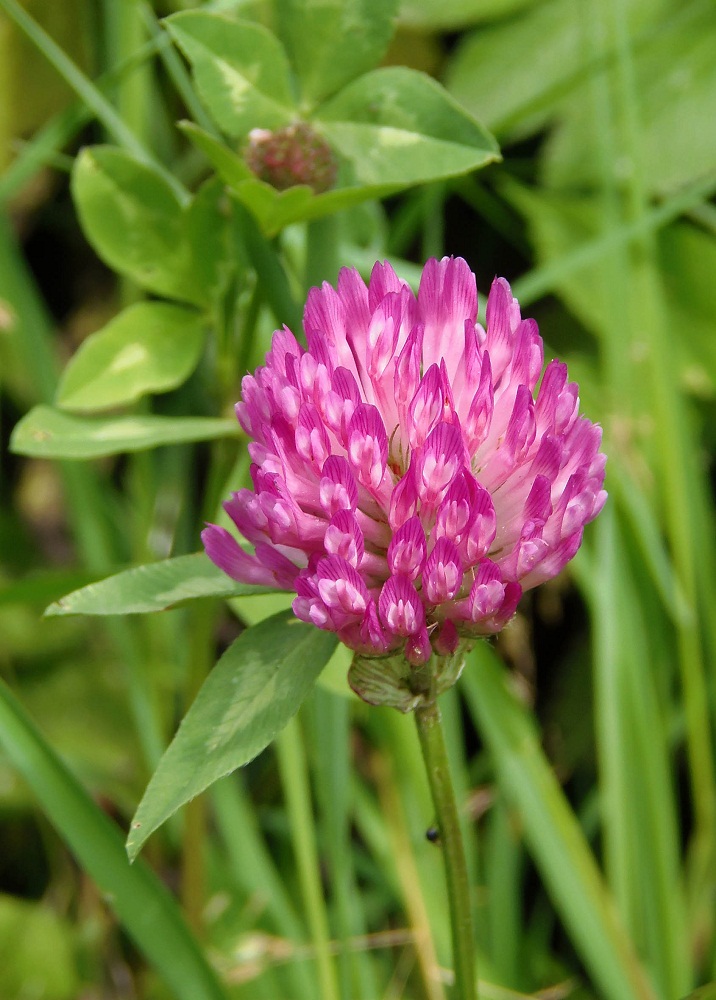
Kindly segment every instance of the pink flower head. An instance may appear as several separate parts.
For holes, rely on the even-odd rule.
[[[239,421],[251,439],[253,489],[241,489],[226,502],[225,509],[254,552],[246,553],[228,530],[209,524],[202,535],[208,556],[234,579],[296,590],[293,609],[298,618],[337,633],[342,642],[365,656],[402,653],[413,666],[454,651],[460,639],[498,632],[510,619],[523,592],[556,575],[577,552],[584,527],[603,507],[605,456],[600,453],[601,429],[580,414],[577,385],[568,382],[566,366],[555,359],[543,370],[543,344],[534,319],[524,319],[505,279],[494,280],[488,297],[486,329],[477,323],[476,279],[462,258],[427,261],[416,297],[387,263],[375,265],[368,287],[355,270],[342,269],[335,289],[327,283],[310,291],[303,318],[308,350],[286,329],[276,332],[264,366],[243,379],[243,401],[236,406]]]

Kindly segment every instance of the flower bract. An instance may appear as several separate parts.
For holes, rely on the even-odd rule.
[[[252,489],[239,489],[224,505],[237,531],[254,549],[247,552],[230,530],[209,524],[202,535],[208,556],[234,579],[295,590],[293,609],[298,618],[335,632],[345,644],[363,656],[403,655],[414,666],[454,652],[461,640],[497,632],[511,619],[523,592],[555,576],[577,552],[585,524],[595,517],[606,500],[600,427],[579,414],[578,388],[568,380],[566,365],[555,359],[544,368],[542,340],[534,319],[523,319],[506,279],[496,277],[488,295],[485,327],[477,322],[477,282],[464,259],[428,260],[416,296],[387,263],[376,263],[367,286],[355,270],[342,269],[335,289],[327,283],[310,291],[304,313],[305,349],[287,328],[275,332],[265,365],[243,379],[237,418],[250,440]]]

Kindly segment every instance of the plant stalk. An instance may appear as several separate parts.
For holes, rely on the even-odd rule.
[[[456,1000],[477,1000],[476,984],[475,951],[467,869],[459,817],[450,772],[439,707],[435,702],[416,708],[414,713],[420,742],[437,819],[445,867],[451,924]]]

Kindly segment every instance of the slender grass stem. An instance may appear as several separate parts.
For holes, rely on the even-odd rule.
[[[0,5],[45,56],[63,78],[93,112],[116,142],[129,152],[161,173],[183,203],[187,201],[189,195],[173,174],[155,160],[108,100],[33,18],[24,10],[16,0],[0,0]]]
[[[698,562],[708,541],[698,542],[694,535],[693,496],[697,479],[689,465],[688,416],[671,363],[671,332],[664,319],[667,311],[654,241],[647,234],[635,244],[632,263],[633,311],[650,344],[653,413],[658,434],[666,533],[671,543],[676,573],[692,612],[691,619],[677,624],[677,641],[686,727],[685,740],[689,763],[694,820],[691,848],[691,863],[698,874],[698,884],[713,886],[716,858],[713,835],[716,818],[716,777],[714,770],[712,725],[709,713],[707,670],[701,636]],[[641,116],[629,25],[619,4],[612,0],[610,10],[616,54],[616,90],[621,122],[622,146],[632,166],[625,190],[627,220],[641,221],[649,208],[643,146]],[[713,906],[701,904],[696,911],[704,914],[700,921],[700,936],[714,940]]]
[[[339,1000],[340,995],[333,959],[331,954],[328,918],[321,882],[315,827],[310,807],[311,799],[307,767],[301,731],[295,716],[280,734],[276,742],[278,757],[302,894],[315,952],[321,1000]]]
[[[438,821],[445,867],[451,922],[456,993],[457,1000],[476,1000],[475,951],[467,869],[459,817],[450,773],[439,706],[434,702],[416,709],[414,714],[429,783]]]
[[[633,221],[623,222],[615,229],[602,236],[587,240],[565,255],[533,269],[523,277],[512,283],[512,291],[523,307],[532,303],[555,289],[567,277],[600,260],[620,246],[630,244],[661,229],[684,213],[690,211],[712,197],[716,187],[716,169],[706,174],[654,207],[645,210]],[[500,188],[509,191],[509,183],[502,182]]]
[[[206,131],[218,138],[219,133],[211,117],[206,111],[198,98],[184,64],[178,54],[165,30],[161,26],[151,4],[146,2],[138,4],[137,11],[152,39],[153,44],[176,90],[193,119]]]

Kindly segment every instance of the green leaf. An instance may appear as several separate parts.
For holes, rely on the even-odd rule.
[[[90,418],[73,416],[43,405],[34,408],[17,423],[11,438],[11,450],[17,453],[39,458],[64,459],[85,459],[143,450],[163,445],[208,440],[237,435],[240,431],[234,419],[196,417],[170,417],[150,415],[127,416],[108,418]]]
[[[277,23],[279,33],[285,44],[300,82],[302,100],[313,104],[323,100],[357,77],[371,69],[381,61],[393,34],[397,4],[396,0],[277,0]]]
[[[204,341],[204,324],[201,316],[182,307],[160,302],[141,302],[130,306],[84,341],[65,369],[58,388],[57,404],[65,409],[80,411],[100,410],[134,402],[147,393],[165,392],[183,383],[198,363]]]
[[[348,86],[320,109],[316,117],[330,144],[349,161],[350,183],[361,185],[395,185],[401,188],[468,172],[500,158],[498,147],[491,135],[453,100],[441,86],[425,74],[402,67],[387,67],[367,74]]]
[[[264,749],[295,713],[336,646],[336,636],[299,621],[285,611],[246,631],[229,647],[209,675],[155,772],[133,820],[127,846],[130,859],[134,859],[149,835],[180,807],[221,777],[250,761]]]
[[[205,286],[196,261],[216,257],[216,245],[191,245],[192,206],[183,207],[167,181],[156,171],[127,152],[116,148],[99,146],[85,149],[78,156],[72,173],[72,192],[83,229],[99,256],[112,268],[129,277],[150,291],[196,305],[202,306],[211,303],[212,286]]]
[[[287,57],[278,39],[262,25],[201,11],[185,11],[171,16],[163,22],[191,64],[197,89],[205,105],[221,129],[231,136],[243,136],[256,127],[275,129],[290,123],[295,112]]]
[[[174,900],[160,879],[144,863],[128,866],[117,827],[87,793],[50,748],[5,683],[0,679],[0,744],[14,768],[22,775],[49,819],[97,887],[100,894],[120,920],[139,949],[163,977],[176,1000],[226,1000],[226,994],[193,935],[189,931]]]
[[[716,235],[700,227],[684,222],[662,230],[659,247],[662,268],[673,328],[680,331],[674,347],[683,351],[685,364],[681,376],[684,387],[701,396],[716,397],[716,341],[714,337],[713,318],[716,313],[716,287],[712,278],[716,270]]]
[[[646,570],[640,558],[633,559],[629,528],[621,528],[617,505],[609,504],[595,526],[595,558],[592,568],[591,606],[594,642],[592,673],[601,821],[601,846],[605,866],[620,913],[648,966],[659,996],[682,997],[690,987],[688,919],[679,863],[678,800],[672,782],[666,712],[657,678],[670,668],[669,635],[659,631],[660,608],[650,588]]]
[[[129,569],[83,587],[61,598],[46,609],[46,616],[79,614],[90,615],[121,615],[162,611],[198,598],[236,597],[271,592],[269,588],[239,583],[231,579],[213,564],[203,552],[167,559]]]

